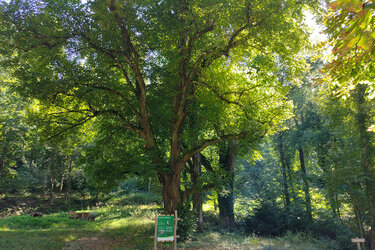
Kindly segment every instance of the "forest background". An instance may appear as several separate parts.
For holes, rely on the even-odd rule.
[[[375,250],[375,198],[373,78],[374,4],[370,1],[345,0],[331,1],[164,1],[1,1],[0,10],[0,96],[0,183],[1,203],[11,204],[11,197],[63,197],[66,202],[79,199],[93,205],[109,193],[120,195],[141,191],[160,197],[165,214],[177,209],[184,220],[178,232],[187,239],[194,232],[204,231],[204,217],[212,221],[211,212],[217,217],[218,229],[268,236],[278,236],[298,232],[334,239],[341,249],[353,247],[350,237],[366,238],[367,247]],[[314,14],[316,22],[323,27],[327,41],[312,44],[304,15],[309,12]],[[2,209],[3,216],[18,212],[10,206]]]

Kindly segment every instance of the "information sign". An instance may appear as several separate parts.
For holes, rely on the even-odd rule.
[[[173,215],[167,216],[158,216],[158,214],[156,210],[155,213],[155,227],[154,236],[150,237],[154,239],[154,250],[157,250],[157,246],[158,242],[163,242],[170,241],[174,242],[174,250],[177,250],[177,238],[180,237],[176,235],[178,218],[177,211],[176,209],[173,217]]]
[[[158,216],[157,227],[157,240],[160,241],[174,241],[174,216]]]

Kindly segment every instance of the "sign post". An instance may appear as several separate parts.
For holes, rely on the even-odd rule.
[[[178,219],[177,214],[177,210],[176,210],[174,215],[172,215],[158,216],[157,211],[155,211],[155,223],[154,244],[154,250],[157,250],[157,242],[174,242],[174,249],[176,250],[177,248],[177,240],[178,236],[176,235],[177,227],[177,223]]]
[[[357,249],[360,250],[361,250],[360,243],[364,243],[365,241],[365,239],[363,238],[355,238],[350,240],[352,241],[352,242],[357,244]]]

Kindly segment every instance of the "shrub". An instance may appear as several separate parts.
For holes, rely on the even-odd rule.
[[[260,206],[254,209],[254,214],[251,216],[245,219],[245,232],[249,234],[254,233],[265,236],[277,236],[284,232],[286,228],[285,229],[286,222],[283,216],[283,211],[278,207],[268,202],[262,202]]]
[[[178,212],[178,218],[179,218],[177,230],[177,235],[179,235],[179,241],[184,241],[192,237],[193,233],[194,233],[196,228],[196,224],[195,219],[196,219],[195,214],[192,210],[190,204],[184,204],[179,207]]]
[[[351,238],[355,238],[356,235],[349,228],[342,224],[342,222],[335,218],[326,218],[317,220],[310,224],[308,229],[308,233],[315,237],[322,238],[326,238],[335,239],[338,244],[340,245],[340,249],[352,249],[353,245],[351,242]]]
[[[141,192],[137,192],[139,193],[134,193],[127,195],[121,196],[121,197],[117,199],[113,199],[116,204],[125,206],[128,205],[144,205],[156,203],[157,204],[161,204],[161,199],[158,195],[151,193]]]
[[[252,216],[245,218],[244,228],[246,233],[250,234],[254,233],[263,236],[281,236],[290,235],[290,232],[295,233],[301,233],[310,237],[324,241],[326,241],[330,244],[339,246],[339,249],[351,249],[353,246],[350,239],[355,237],[354,233],[349,228],[336,218],[330,217],[327,215],[311,222],[306,216],[304,211],[297,207],[291,207],[289,211],[279,207],[269,202],[262,202],[259,206],[254,209],[254,213]]]

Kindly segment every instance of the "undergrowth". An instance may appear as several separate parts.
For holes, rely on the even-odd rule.
[[[84,211],[97,212],[97,216],[95,221],[68,219],[67,211],[47,214],[42,217],[32,217],[28,215],[12,216],[5,218],[0,218],[0,249],[61,249],[65,246],[75,245],[77,249],[151,249],[154,241],[150,238],[154,233],[154,221],[155,209],[162,213],[159,198],[149,194],[142,194],[138,193],[112,197],[104,202],[98,203],[96,207],[80,210]],[[204,233],[191,235],[190,239],[178,243],[178,248],[203,249],[340,249],[335,241],[323,239],[317,239],[301,234],[288,234],[284,237],[268,238],[259,237],[255,235],[247,235],[239,230],[231,233],[217,230],[215,215],[210,213],[205,217],[206,221]],[[170,248],[172,243],[162,243],[158,246]]]

